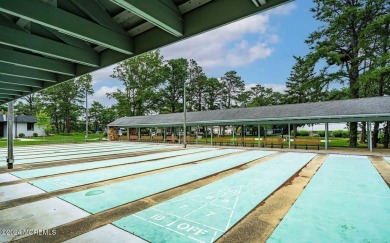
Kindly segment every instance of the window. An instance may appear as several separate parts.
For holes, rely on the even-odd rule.
[[[27,123],[27,131],[34,131],[34,123]]]

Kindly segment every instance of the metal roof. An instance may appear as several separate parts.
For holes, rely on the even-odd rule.
[[[235,21],[287,2],[291,0],[87,0],[0,0],[0,104],[5,103],[26,95],[93,71],[103,68],[148,51],[159,48]],[[208,43],[198,43],[203,45]]]
[[[37,117],[33,116],[28,116],[22,115],[20,116],[14,116],[14,121],[18,123],[36,123],[37,121]],[[0,122],[7,122],[7,116],[5,115],[0,115]]]
[[[192,112],[187,112],[187,125],[192,126],[210,125],[257,124],[266,124],[309,123],[336,122],[371,121],[383,121],[390,120],[390,96],[378,97],[333,101],[310,103],[269,106],[208,111]],[[180,126],[183,124],[183,113],[175,113],[173,114],[166,114],[145,116],[127,117],[119,118],[107,126],[131,127]]]

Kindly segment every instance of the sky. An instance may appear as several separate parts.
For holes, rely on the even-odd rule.
[[[304,42],[312,31],[316,31],[321,24],[314,19],[310,9],[315,4],[310,0],[296,0],[278,7],[219,28],[160,49],[165,60],[182,57],[196,60],[208,77],[221,78],[227,71],[235,70],[248,87],[260,84],[276,91],[283,92],[285,88],[285,83],[295,62],[293,56],[304,56],[309,52],[309,48]],[[113,73],[114,65],[92,73],[95,93],[88,98],[93,101],[97,101],[106,106],[116,104],[115,100],[106,98],[106,94],[123,88],[122,82],[109,76]]]

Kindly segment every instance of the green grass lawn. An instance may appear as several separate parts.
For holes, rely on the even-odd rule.
[[[70,143],[85,142],[85,134],[81,133],[73,133],[69,135],[54,135],[43,137],[15,138],[14,143],[15,146],[34,145],[52,144],[65,143]],[[100,134],[89,134],[88,138],[89,138],[88,142],[101,142],[104,135]],[[0,139],[0,147],[4,147],[7,146],[7,140],[7,138]]]

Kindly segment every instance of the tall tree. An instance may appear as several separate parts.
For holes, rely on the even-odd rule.
[[[384,4],[387,0],[313,0],[316,6],[310,10],[315,14],[314,18],[325,24],[317,31],[311,33],[307,41],[311,48],[311,52],[310,56],[312,61],[316,62],[323,59],[327,62],[322,72],[326,75],[323,82],[329,82],[336,81],[348,84],[350,92],[350,98],[359,98],[359,78],[365,57],[362,53],[364,53],[363,39],[366,38],[366,28],[377,18],[380,10],[375,6]],[[350,122],[350,147],[357,147],[357,122]]]
[[[207,78],[204,88],[205,108],[208,110],[216,110],[221,108],[221,101],[224,85],[224,84],[220,82],[217,78]]]
[[[162,65],[163,57],[158,50],[140,55],[126,60],[114,67],[114,72],[111,77],[121,80],[125,88],[124,90],[119,90],[106,94],[110,98],[116,99],[118,103],[118,111],[121,116],[134,116],[150,114],[156,110],[156,100],[155,96],[158,88],[163,80],[161,70],[162,72]]]
[[[248,105],[249,107],[253,107],[264,106],[274,105],[275,102],[274,95],[272,88],[267,88],[259,84],[255,86],[251,87],[249,91],[250,97],[250,101]]]
[[[227,71],[223,77],[221,77],[221,81],[224,85],[223,92],[223,104],[224,108],[230,109],[230,108],[239,106],[238,105],[238,97],[244,92],[245,88],[245,84],[243,80],[242,80],[240,76],[238,76],[236,71]]]
[[[165,81],[161,87],[159,94],[161,98],[160,99],[160,105],[161,113],[172,113],[179,112],[183,111],[183,102],[184,88],[184,84],[187,80],[189,75],[188,72],[188,60],[183,58],[173,59],[168,60],[164,66]]]
[[[106,107],[104,106],[100,103],[96,101],[95,101],[91,104],[90,113],[90,117],[92,124],[93,124],[96,131],[103,131],[105,126],[119,117],[117,112],[115,106],[110,107]]]
[[[202,69],[197,63],[195,60],[192,59],[189,61],[188,72],[189,77],[188,78],[189,82],[187,86],[188,94],[189,111],[201,111],[204,107],[204,100],[205,88],[207,80],[207,78]]]

